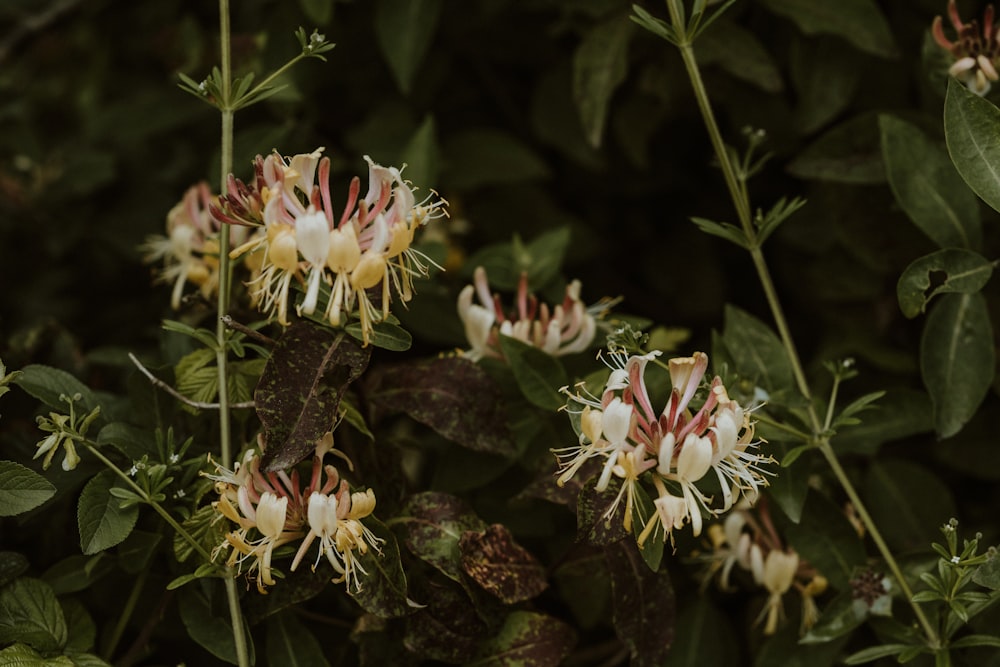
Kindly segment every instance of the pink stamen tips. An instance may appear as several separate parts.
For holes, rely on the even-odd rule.
[[[349,221],[354,210],[358,204],[358,200],[360,189],[360,178],[356,176],[352,178],[349,187],[348,196],[344,211],[338,224],[338,228],[342,228]]]

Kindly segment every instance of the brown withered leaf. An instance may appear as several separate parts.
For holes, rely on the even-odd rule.
[[[260,378],[254,394],[256,410],[264,428],[264,450],[262,464],[265,471],[283,470],[293,466],[312,452],[318,439],[331,429],[336,419],[339,403],[348,385],[359,377],[367,367],[371,352],[370,348],[362,348],[349,336],[306,320],[295,320],[278,340]]]
[[[492,524],[483,531],[465,531],[459,541],[463,571],[483,588],[509,605],[534,598],[548,586],[545,569],[532,554],[517,543],[507,528],[501,524]]]
[[[473,362],[460,357],[444,357],[378,367],[365,378],[366,396],[381,414],[402,412],[433,429],[444,437],[462,446],[476,451],[497,454],[508,457],[516,454],[515,444],[507,424],[507,417],[500,390],[489,376]]]
[[[650,571],[633,540],[623,540],[605,547],[605,556],[611,578],[613,617],[616,633],[631,653],[631,664],[637,667],[650,667],[663,664],[674,638],[674,626],[676,621],[675,598],[667,568],[663,568],[658,572]]]

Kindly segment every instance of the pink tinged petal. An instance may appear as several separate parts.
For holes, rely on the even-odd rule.
[[[604,409],[603,414],[602,429],[608,441],[615,445],[622,443],[626,440],[631,426],[633,408],[616,397]]]
[[[661,438],[659,446],[657,471],[660,475],[667,476],[670,474],[676,441],[673,433],[669,432]]]
[[[278,538],[284,529],[288,498],[284,497],[279,498],[270,492],[264,492],[257,506],[256,526],[262,535],[273,540]]]
[[[683,480],[690,482],[695,482],[701,479],[712,465],[712,443],[707,437],[699,437],[693,434],[688,434],[684,441],[677,460],[677,474]]]

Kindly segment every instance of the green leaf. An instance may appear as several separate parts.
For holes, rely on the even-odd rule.
[[[921,371],[923,380],[934,405],[935,429],[940,437],[949,437],[959,432],[967,421],[973,416],[989,389],[994,377],[995,357],[991,324],[985,298],[980,293],[972,294],[950,294],[942,297],[928,316],[921,341]]]
[[[41,505],[55,495],[57,489],[43,477],[34,471],[22,465],[12,461],[0,460],[0,516],[13,516],[27,512]]]
[[[466,359],[457,357],[442,357],[433,359],[377,367],[364,379],[365,394],[379,414],[403,412],[419,422],[429,426],[446,438],[471,450],[511,457],[517,452],[507,422],[507,415],[499,387],[478,365]]]
[[[516,611],[508,615],[496,637],[483,644],[476,659],[467,663],[467,667],[512,667],[516,665],[530,665],[534,667],[558,667],[569,654],[576,642],[576,637],[571,627],[552,617],[539,613],[527,611]]]
[[[616,633],[631,654],[631,664],[637,667],[649,667],[662,665],[669,652],[674,637],[675,611],[675,598],[668,571],[664,568],[658,572],[652,572],[643,561],[633,541],[624,540],[605,547],[605,556],[611,576],[613,619]]]
[[[1000,211],[1000,110],[990,102],[970,91],[953,77],[949,77],[944,112],[944,128],[948,150],[956,169],[971,189],[994,209]]]
[[[633,31],[633,23],[626,14],[618,14],[593,26],[584,36],[573,55],[573,97],[578,109],[588,141],[593,147],[600,147],[606,123],[609,105],[613,93],[625,79],[627,72],[627,50]]]
[[[799,153],[787,167],[787,172],[802,179],[854,184],[867,184],[880,183],[885,180],[885,170],[879,148],[879,133],[875,113],[863,113],[833,127]]]
[[[288,667],[326,667],[330,664],[325,657],[323,648],[314,635],[306,628],[298,617],[290,611],[272,616],[267,622],[266,641],[267,664]]]
[[[792,20],[805,34],[832,34],[843,38],[862,51],[884,58],[894,58],[898,55],[889,25],[878,6],[873,0],[760,0],[769,10]]]
[[[505,358],[509,364],[521,393],[534,405],[543,409],[553,411],[557,410],[565,404],[565,400],[557,389],[568,385],[566,372],[558,359],[533,346],[512,337],[500,334],[499,343]]]
[[[382,54],[387,62],[399,88],[405,95],[411,92],[414,76],[425,57],[434,37],[443,5],[442,0],[377,0],[375,10],[375,31]]]
[[[978,201],[966,187],[944,150],[930,140],[916,126],[883,113],[879,118],[882,152],[888,180],[896,200],[912,221],[941,248],[960,247],[976,249],[982,242]]]
[[[77,394],[81,394],[81,400],[76,403],[78,412],[82,406],[82,412],[86,413],[99,406],[97,399],[89,388],[73,376],[62,370],[42,365],[34,364],[21,368],[21,374],[13,381],[22,389],[54,410],[64,413],[68,412],[69,407],[67,402],[60,400],[61,395],[72,397]]]
[[[52,658],[45,658],[30,646],[22,643],[16,643],[0,651],[0,663],[6,667],[74,667],[73,661],[65,656],[59,656]]]
[[[884,538],[890,547],[898,551],[925,548],[932,542],[941,537],[938,528],[956,514],[955,502],[949,489],[944,482],[925,468],[909,461],[897,460],[872,462],[864,482],[864,498],[875,523],[879,526]]]
[[[411,553],[432,566],[457,583],[462,581],[462,555],[458,543],[466,531],[485,531],[487,526],[464,501],[449,494],[429,491],[410,496],[403,509],[404,515],[397,519],[404,543]]]
[[[30,578],[20,578],[0,590],[0,644],[23,642],[43,653],[49,653],[61,650],[66,644],[68,636],[66,622],[61,608],[51,588],[43,581]]]
[[[461,190],[469,190],[489,185],[524,182],[544,179],[551,175],[548,166],[535,151],[510,134],[491,128],[473,128],[455,133],[444,147],[445,162],[447,166],[446,181],[449,187]]]
[[[897,297],[903,314],[908,318],[912,318],[923,312],[930,301],[936,294],[951,293],[973,294],[982,289],[989,280],[996,265],[975,252],[957,248],[947,248],[930,254],[915,260],[904,270],[897,284]]]
[[[791,366],[784,348],[779,338],[767,325],[748,313],[732,305],[726,305],[724,319],[723,341],[735,366],[734,370],[741,377],[752,381],[770,392],[791,388],[793,382]]]
[[[79,498],[78,521],[81,548],[84,554],[90,555],[119,544],[130,534],[138,518],[138,507],[133,504],[123,510],[119,505],[119,500],[110,494],[112,487],[125,488],[112,471],[104,470],[91,479],[84,488]]]
[[[407,596],[407,582],[395,536],[386,526],[370,515],[363,522],[377,537],[382,539],[379,550],[369,548],[366,554],[358,554],[359,564],[367,574],[362,575],[360,590],[348,589],[348,593],[366,611],[381,618],[393,618],[412,613],[416,607]]]
[[[342,332],[338,333],[306,320],[297,320],[291,324],[277,341],[254,393],[257,413],[264,427],[264,455],[261,467],[267,471],[284,470],[293,466],[312,452],[317,441],[333,427],[341,398],[348,385],[364,372],[371,354],[371,348],[362,348]]]
[[[187,586],[180,589],[178,596],[178,609],[184,625],[190,637],[217,658],[231,664],[237,664],[237,654],[229,613],[214,613],[212,601],[198,586]],[[255,662],[253,639],[244,617],[244,627],[251,664]],[[217,604],[226,604],[221,598],[222,584],[210,579],[205,590],[219,593]]]
[[[501,524],[492,524],[482,531],[468,530],[463,533],[459,541],[462,569],[472,580],[506,604],[514,604],[534,598],[548,586],[545,568],[533,555],[517,543],[508,529]]]

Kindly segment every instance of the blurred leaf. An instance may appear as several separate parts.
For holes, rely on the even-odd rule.
[[[462,570],[478,584],[507,604],[513,604],[534,598],[548,587],[545,568],[533,555],[517,543],[507,528],[501,524],[492,524],[483,531],[466,530],[459,540]]]
[[[539,613],[527,611],[515,611],[507,617],[498,635],[484,644],[479,651],[476,659],[467,663],[467,667],[511,667],[515,665],[530,665],[534,667],[557,667],[569,654],[576,642],[576,637],[571,627],[552,617]]]
[[[898,54],[889,25],[878,6],[873,0],[761,0],[762,4],[773,12],[791,19],[805,33],[810,35],[820,33],[836,35],[843,38],[862,51],[884,58],[896,58]]]
[[[403,516],[397,519],[406,546],[414,555],[431,565],[456,582],[462,582],[462,555],[458,543],[466,531],[485,531],[487,526],[463,500],[449,494],[429,491],[411,496],[404,505]]]
[[[0,551],[0,588],[4,587],[10,582],[14,580],[29,569],[29,561],[22,554],[11,551]]]
[[[904,551],[912,549],[925,549],[933,542],[940,539],[939,527],[956,515],[956,507],[949,488],[936,476],[925,468],[909,461],[897,460],[874,461],[868,471],[864,485],[864,499],[875,522],[879,526],[884,538],[891,548],[897,551]]]
[[[728,617],[713,605],[708,595],[699,595],[688,601],[677,616],[674,641],[663,667],[728,667],[739,664],[739,655],[736,642],[732,641],[733,630]]]
[[[483,186],[541,180],[549,177],[550,173],[547,165],[535,151],[513,136],[500,130],[489,128],[476,128],[456,132],[444,146],[444,153],[447,170],[444,180],[451,189],[470,190]]]
[[[505,358],[509,364],[521,393],[534,405],[545,410],[556,411],[565,404],[564,396],[558,392],[559,388],[569,385],[565,370],[558,359],[535,347],[515,338],[501,334],[498,339]]]
[[[265,431],[262,467],[265,471],[283,470],[291,467],[312,452],[318,439],[332,429],[337,416],[340,400],[348,385],[360,376],[367,366],[371,348],[362,348],[343,333],[338,333],[305,320],[295,320],[278,340],[268,361],[254,395],[256,410]]]
[[[604,21],[593,26],[585,35],[574,53],[573,62],[573,97],[578,109],[588,141],[593,147],[600,147],[606,123],[608,110],[613,93],[625,79],[627,72],[627,53],[634,26],[627,14],[617,14]]]
[[[866,113],[854,117],[833,127],[804,149],[787,165],[787,172],[801,179],[857,184],[882,183],[885,179],[885,171],[878,145],[878,129],[875,113]]]
[[[734,365],[733,370],[742,378],[752,381],[770,392],[791,388],[793,384],[791,368],[785,349],[777,335],[767,325],[748,313],[728,303],[725,308],[724,327],[722,339]]]
[[[962,181],[945,152],[913,125],[887,114],[879,115],[882,153],[889,183],[897,201],[912,221],[940,247],[962,247],[976,250],[982,243],[978,202]]]
[[[697,45],[699,63],[703,65],[717,65],[733,76],[750,83],[769,94],[781,91],[784,86],[778,66],[766,49],[752,32],[728,20],[719,20],[698,36]]]
[[[675,598],[668,571],[664,568],[658,572],[652,572],[643,561],[633,541],[625,540],[605,546],[605,555],[611,576],[613,616],[615,632],[631,653],[631,664],[637,667],[657,666],[663,664],[670,650],[675,634]]]
[[[990,102],[970,91],[953,77],[949,77],[944,114],[944,130],[949,154],[958,172],[973,191],[994,209],[1000,211],[1000,110]]]
[[[299,617],[291,612],[286,612],[272,617],[267,621],[266,636],[266,653],[268,664],[286,667],[327,667],[329,663],[324,655],[324,649],[316,638],[303,624]]]
[[[11,461],[0,460],[0,517],[7,516],[13,516],[27,512],[43,504],[56,494],[56,488],[42,476],[34,471],[18,463]]]
[[[841,510],[824,497],[814,492],[809,495],[801,521],[786,528],[787,541],[799,554],[829,580],[831,587],[839,591],[850,590],[849,582],[855,568],[866,563],[866,554],[864,546],[854,529]]]
[[[62,413],[68,413],[69,409],[67,402],[60,400],[60,395],[71,397],[77,394],[81,394],[81,400],[76,402],[78,412],[82,406],[84,411],[88,412],[99,406],[97,399],[89,388],[73,376],[62,370],[42,365],[32,364],[21,369],[21,373],[13,382],[29,394],[44,403],[50,408]]]
[[[84,554],[94,554],[121,543],[130,534],[136,523],[138,516],[138,505],[131,505],[123,509],[119,506],[120,501],[110,493],[112,488],[126,488],[112,470],[104,470],[91,479],[84,488],[79,498],[78,521],[81,548]]]
[[[856,92],[863,69],[859,65],[860,58],[853,52],[844,48],[841,40],[833,37],[817,36],[809,39],[798,37],[792,42],[792,51],[789,57],[791,72],[797,94],[797,105],[794,113],[796,128],[804,135],[812,134],[834,119],[849,107]]]
[[[68,634],[64,615],[57,599],[48,584],[40,580],[29,578],[20,578],[0,589],[0,644],[22,642],[44,653],[59,651],[66,645]]]
[[[365,518],[364,525],[383,541],[379,544],[379,550],[369,548],[366,553],[357,554],[359,568],[366,573],[362,575],[360,590],[347,590],[351,597],[367,612],[381,618],[391,618],[398,617],[414,612],[416,608],[407,597],[407,581],[402,566],[399,549],[394,534],[383,524],[372,516]]]
[[[231,664],[238,664],[232,626],[229,614],[213,613],[211,602],[197,585],[180,588],[178,595],[178,608],[181,618],[189,636],[196,642],[216,657]],[[244,627],[251,665],[255,662],[255,652],[253,638],[244,620]],[[208,584],[217,590],[221,589],[222,584],[213,580],[208,580]]]
[[[508,456],[515,454],[515,444],[506,423],[507,415],[500,391],[491,378],[473,362],[460,357],[442,357],[433,359],[377,367],[365,378],[366,396],[379,411],[386,413],[403,412],[419,422],[429,426],[446,438],[472,450]]]
[[[375,4],[375,29],[382,55],[388,63],[398,86],[404,94],[410,94],[414,76],[421,64],[433,40],[443,5],[442,0],[378,0]]]
[[[904,270],[897,284],[897,297],[903,314],[908,318],[912,318],[925,311],[926,306],[936,294],[955,293],[972,294],[978,292],[989,281],[996,263],[989,261],[977,253],[959,248],[946,248],[917,259]]]
[[[966,422],[973,416],[989,389],[994,377],[995,367],[995,349],[993,345],[992,328],[985,299],[980,293],[972,294],[949,294],[942,297],[927,317],[921,342],[921,371],[924,382],[934,404],[935,429],[940,437],[946,438],[958,433]]]

